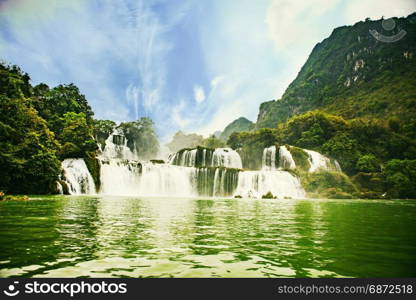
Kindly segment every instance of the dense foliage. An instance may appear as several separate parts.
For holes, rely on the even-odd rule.
[[[60,171],[60,163],[57,154],[61,147],[54,134],[48,127],[47,123],[38,113],[34,107],[32,99],[32,88],[29,83],[30,78],[18,68],[0,64],[0,159],[0,190],[9,193],[47,193],[53,190]]]
[[[221,148],[226,146],[226,144],[223,140],[218,138],[214,135],[212,135],[207,138],[203,140],[202,141],[200,145],[200,146],[208,148]]]
[[[344,172],[351,176],[356,176],[357,184],[367,193],[376,192],[379,197],[386,192],[392,197],[416,197],[414,189],[405,188],[408,192],[403,192],[398,181],[402,180],[403,186],[407,186],[407,182],[412,182],[414,174],[413,164],[407,163],[416,157],[416,141],[407,129],[403,130],[406,126],[406,121],[373,119],[358,119],[346,120],[341,117],[318,111],[314,111],[293,117],[286,122],[279,124],[276,129],[262,129],[250,132],[232,133],[227,144],[241,153],[243,160],[247,160],[244,167],[255,168],[260,166],[262,149],[274,144],[286,145],[293,145],[289,149],[302,170],[308,170],[307,157],[295,148],[298,147],[317,151],[337,160],[340,164]],[[406,165],[406,170],[399,174],[393,173],[392,160],[397,166],[401,162]],[[386,183],[390,182],[393,188],[387,190]]]
[[[256,170],[261,168],[262,162],[262,157],[264,148],[274,145],[277,141],[277,135],[275,129],[261,129],[254,132],[235,132],[228,138],[227,144],[232,148],[238,150],[239,153],[243,162],[243,168]]]
[[[130,122],[125,122],[120,124],[119,127],[123,132],[127,140],[127,145],[133,152],[137,153],[140,159],[150,159],[155,157],[159,150],[159,144],[155,130],[153,121],[149,118],[143,117],[138,120]]]
[[[385,171],[386,181],[388,188],[389,193],[394,197],[405,198],[416,198],[416,160],[399,160],[395,159],[388,162],[385,167]]]
[[[324,171],[322,172],[310,173],[306,173],[301,176],[302,186],[304,187],[305,191],[311,193],[308,195],[317,197],[346,199],[355,197],[359,196],[358,191],[356,187],[351,181],[349,177],[342,173],[338,172],[328,172]]]
[[[415,129],[416,95],[416,12],[406,18],[394,18],[397,27],[391,32],[386,32],[381,25],[382,20],[374,21],[368,20],[359,22],[352,26],[343,26],[335,29],[329,37],[316,45],[297,77],[288,87],[280,100],[266,102],[261,105],[256,127],[260,128],[269,127],[274,128],[277,124],[285,121],[295,115],[318,109],[347,118],[368,117],[384,118],[388,116],[407,120],[412,123],[411,127]],[[377,41],[368,31],[374,29],[385,35],[393,35],[402,29],[406,31],[406,35],[399,41],[392,43],[385,43]]]
[[[113,131],[116,126],[116,122],[109,120],[95,120],[94,123],[94,136],[98,143],[103,146],[105,142],[110,135]]]
[[[0,63],[0,166],[0,190],[9,193],[56,193],[56,183],[61,172],[61,161],[66,158],[83,158],[95,182],[96,187],[100,188],[100,165],[96,157],[98,148],[97,141],[102,144],[111,133],[116,125],[113,121],[105,120],[94,120],[92,111],[85,97],[74,84],[62,85],[52,88],[43,83],[33,87],[30,83],[30,77],[16,66],[10,66],[4,63]],[[137,121],[122,123],[120,126],[128,140],[128,146],[136,151],[141,158],[148,159],[158,151],[159,146],[152,121],[146,117]]]

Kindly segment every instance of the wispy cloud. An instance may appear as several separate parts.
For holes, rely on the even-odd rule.
[[[160,136],[164,141],[177,130],[198,131],[206,135],[224,128],[228,123],[241,116],[255,120],[261,102],[279,98],[299,71],[315,44],[328,36],[335,27],[356,22],[366,17],[377,18],[382,16],[405,15],[416,10],[416,2],[412,0],[382,1],[376,0],[312,0],[303,2],[284,0],[199,1],[195,0],[173,1],[147,0],[75,0],[67,1],[45,0],[2,0],[0,4],[0,58],[19,65],[32,76],[34,83],[45,82],[51,85],[74,82],[85,93],[95,112],[97,117],[122,121],[136,119],[142,116],[151,117],[155,122]]]
[[[197,103],[200,103],[204,101],[205,99],[205,94],[204,90],[201,86],[197,85],[195,86],[194,87],[194,98]]]
[[[7,24],[7,28],[0,29],[0,55],[7,60],[20,65],[31,74],[34,82],[46,82],[52,85],[75,82],[87,96],[98,118],[115,118],[119,120],[132,120],[144,115],[151,115],[156,111],[160,114],[161,98],[166,88],[166,57],[172,46],[167,34],[178,19],[179,11],[174,18],[161,20],[160,16],[152,8],[157,1],[93,1],[75,0],[66,5],[58,5],[61,1],[46,0],[41,2],[31,0],[5,5],[0,16],[0,22]]]

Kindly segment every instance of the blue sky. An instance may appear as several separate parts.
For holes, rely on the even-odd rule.
[[[0,58],[21,67],[30,74],[33,84],[44,82],[51,86],[74,82],[88,98],[97,118],[119,121],[133,120],[143,116],[149,116],[155,121],[159,136],[165,143],[176,130],[201,133],[207,135],[217,130],[221,130],[229,123],[242,115],[255,122],[260,103],[280,97],[288,85],[294,78],[315,44],[328,36],[335,27],[352,24],[368,17],[375,19],[382,17],[405,16],[416,10],[416,0],[381,1],[377,0],[310,0],[306,1],[268,0],[252,1],[238,0],[145,0],[0,0]]]

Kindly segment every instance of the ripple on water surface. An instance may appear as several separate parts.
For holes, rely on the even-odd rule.
[[[416,201],[360,200],[269,200],[103,197],[80,197],[56,196],[52,197],[40,197],[30,201],[8,201],[0,203],[0,276],[71,277],[267,277],[350,277],[416,277],[415,266],[416,237],[413,232],[416,224]]]

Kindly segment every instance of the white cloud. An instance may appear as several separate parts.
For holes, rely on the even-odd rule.
[[[223,76],[219,77],[215,77],[210,83],[216,82],[207,97],[210,103],[215,103],[215,109],[211,112],[209,112],[209,116],[204,123],[197,127],[197,132],[207,137],[208,136],[218,130],[222,130],[230,123],[241,116],[252,117],[252,115],[257,113],[257,103],[250,100],[257,98],[256,97],[257,91],[254,89],[245,90],[241,84],[248,81],[242,77],[236,77]],[[195,115],[189,124],[195,124],[196,122],[201,116]],[[189,129],[195,132],[195,127]],[[256,111],[252,111],[254,107]]]
[[[200,86],[196,85],[195,87],[194,85],[194,98],[197,103],[200,103],[204,101],[206,97],[205,98],[205,93],[203,88]]]
[[[189,117],[184,117],[184,112],[186,115],[185,107],[186,109],[186,102],[184,99],[180,99],[182,100],[176,105],[172,108],[172,118],[173,120],[176,124],[182,130],[184,129],[190,124],[191,120]]]
[[[139,111],[139,99],[140,91],[139,87],[136,86],[132,84],[129,84],[125,91],[126,97],[128,104],[132,105],[134,109],[135,115],[135,119],[138,119]]]
[[[266,14],[265,21],[268,27],[268,36],[273,42],[275,48],[281,59],[286,60],[289,66],[286,70],[283,70],[284,75],[282,79],[285,83],[285,87],[279,89],[281,95],[287,86],[297,75],[303,65],[306,61],[314,46],[319,42],[328,36],[335,27],[343,25],[338,17],[334,20],[333,15],[340,0],[315,0],[301,1],[279,0],[272,0]]]
[[[219,75],[221,76],[217,76],[212,79],[210,83],[212,88],[216,88],[218,85],[219,84],[223,81],[224,77],[223,75]]]
[[[346,9],[345,13],[347,22],[350,24],[360,21],[364,20],[368,17],[373,20],[379,19],[384,16],[385,18],[394,17],[401,17],[406,16],[416,11],[416,0],[399,0],[391,1],[369,0],[364,1],[360,0],[350,0]]]
[[[23,69],[31,74],[34,83],[43,82],[54,85],[73,81],[87,97],[98,118],[114,118],[115,111],[121,114],[116,119],[126,120],[149,114],[156,111],[160,115],[163,95],[166,89],[166,78],[167,70],[165,59],[171,48],[170,40],[166,39],[166,34],[175,22],[166,18],[162,19],[154,12],[152,1],[113,1],[105,0],[92,4],[88,1],[80,0],[70,1],[71,5],[64,5],[54,0],[45,0],[40,4],[34,0],[27,1],[10,1],[5,3],[16,3],[16,5],[6,6],[7,11],[0,11],[0,18],[6,20],[15,43],[8,41],[0,34],[0,55],[9,61],[20,65]],[[179,14],[173,18],[179,20]],[[102,89],[108,93],[101,93]]]
[[[269,30],[269,34],[277,49],[286,51],[295,48],[300,48],[306,46],[312,47],[323,34],[317,24],[319,18],[335,7],[340,0],[315,0],[301,1],[279,0],[273,0],[267,12],[266,21]]]
[[[243,115],[243,111],[240,104],[235,102],[230,102],[232,103],[227,103],[222,106],[216,113],[213,117],[210,122],[198,130],[198,134],[199,133],[207,137],[215,132],[215,131],[222,130],[229,124],[237,118]]]
[[[378,19],[382,17],[402,16],[406,16],[416,10],[416,0],[410,0],[383,1],[379,0],[350,0],[346,1],[334,0],[315,0],[301,1],[279,0],[272,0],[271,4],[268,9],[265,21],[268,27],[269,38],[272,40],[275,48],[278,52],[280,59],[286,59],[290,67],[281,71],[282,78],[285,83],[283,88],[276,88],[280,95],[284,90],[297,75],[303,65],[306,61],[314,46],[330,35],[333,30],[337,27],[345,25],[351,25],[368,17],[372,19]]]

